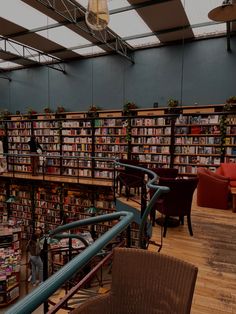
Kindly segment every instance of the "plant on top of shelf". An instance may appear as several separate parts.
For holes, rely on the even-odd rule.
[[[96,117],[98,116],[98,112],[97,111],[101,110],[101,108],[93,104],[89,107],[87,115],[89,117]]]
[[[56,111],[56,113],[62,113],[66,111],[64,107],[59,105],[58,104]]]
[[[169,99],[167,102],[167,106],[170,108],[174,108],[178,107],[179,103],[180,102],[176,99]]]
[[[44,113],[52,113],[52,111],[50,107],[45,107],[44,109]]]
[[[128,102],[124,104],[123,107],[123,114],[125,115],[129,115],[131,114],[133,109],[137,109],[138,108],[136,104],[133,102]]]
[[[232,96],[230,97],[226,100],[226,104],[233,104],[234,103],[235,105],[236,101],[236,96]]]
[[[29,115],[36,114],[37,114],[37,111],[33,109],[30,107],[29,107],[27,111],[27,112]]]
[[[171,98],[171,100],[170,98],[167,102],[168,110],[169,113],[179,113],[179,108],[177,108],[179,105],[179,101],[176,99]]]
[[[0,120],[5,120],[9,119],[9,117],[11,114],[9,110],[7,109],[3,109],[5,110],[1,110],[0,113]]]

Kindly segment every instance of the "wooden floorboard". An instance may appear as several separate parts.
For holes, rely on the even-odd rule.
[[[181,259],[194,264],[198,267],[198,274],[193,301],[191,314],[211,314],[236,313],[236,214],[229,210],[222,210],[198,207],[194,196],[192,211],[192,221],[194,237],[191,237],[188,232],[187,223],[183,226],[168,229],[161,253],[167,254]],[[160,226],[155,226],[153,232],[153,240],[160,242]],[[150,245],[149,250],[156,250],[156,246]]]

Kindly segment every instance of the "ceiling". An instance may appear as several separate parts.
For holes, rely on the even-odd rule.
[[[85,23],[85,14],[88,0],[10,0],[1,5],[0,10],[0,71],[3,71],[44,64],[64,72],[63,63],[69,60],[110,53],[118,53],[132,62],[132,52],[146,47],[160,46],[179,41],[194,40],[211,36],[226,35],[226,23],[216,23],[208,19],[208,11],[222,4],[222,0],[118,0],[108,0],[110,19],[108,28],[101,32],[92,32]],[[232,23],[232,30],[236,30],[235,23]]]

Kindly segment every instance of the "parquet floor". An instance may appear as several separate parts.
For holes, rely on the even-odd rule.
[[[236,313],[236,214],[229,210],[221,210],[198,207],[194,198],[192,209],[192,221],[194,237],[191,237],[188,232],[187,223],[183,226],[175,228],[169,228],[161,252],[181,259],[187,261],[196,265],[199,269],[193,301],[191,314],[211,314]],[[158,242],[160,238],[160,228],[155,226],[152,238]],[[156,250],[156,246],[150,246],[150,250]]]

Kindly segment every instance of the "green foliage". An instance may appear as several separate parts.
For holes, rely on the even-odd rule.
[[[174,108],[178,107],[179,103],[180,102],[176,99],[169,99],[167,103],[167,104],[169,108]]]
[[[236,96],[232,96],[230,97],[226,100],[226,104],[229,104],[236,103]]]

